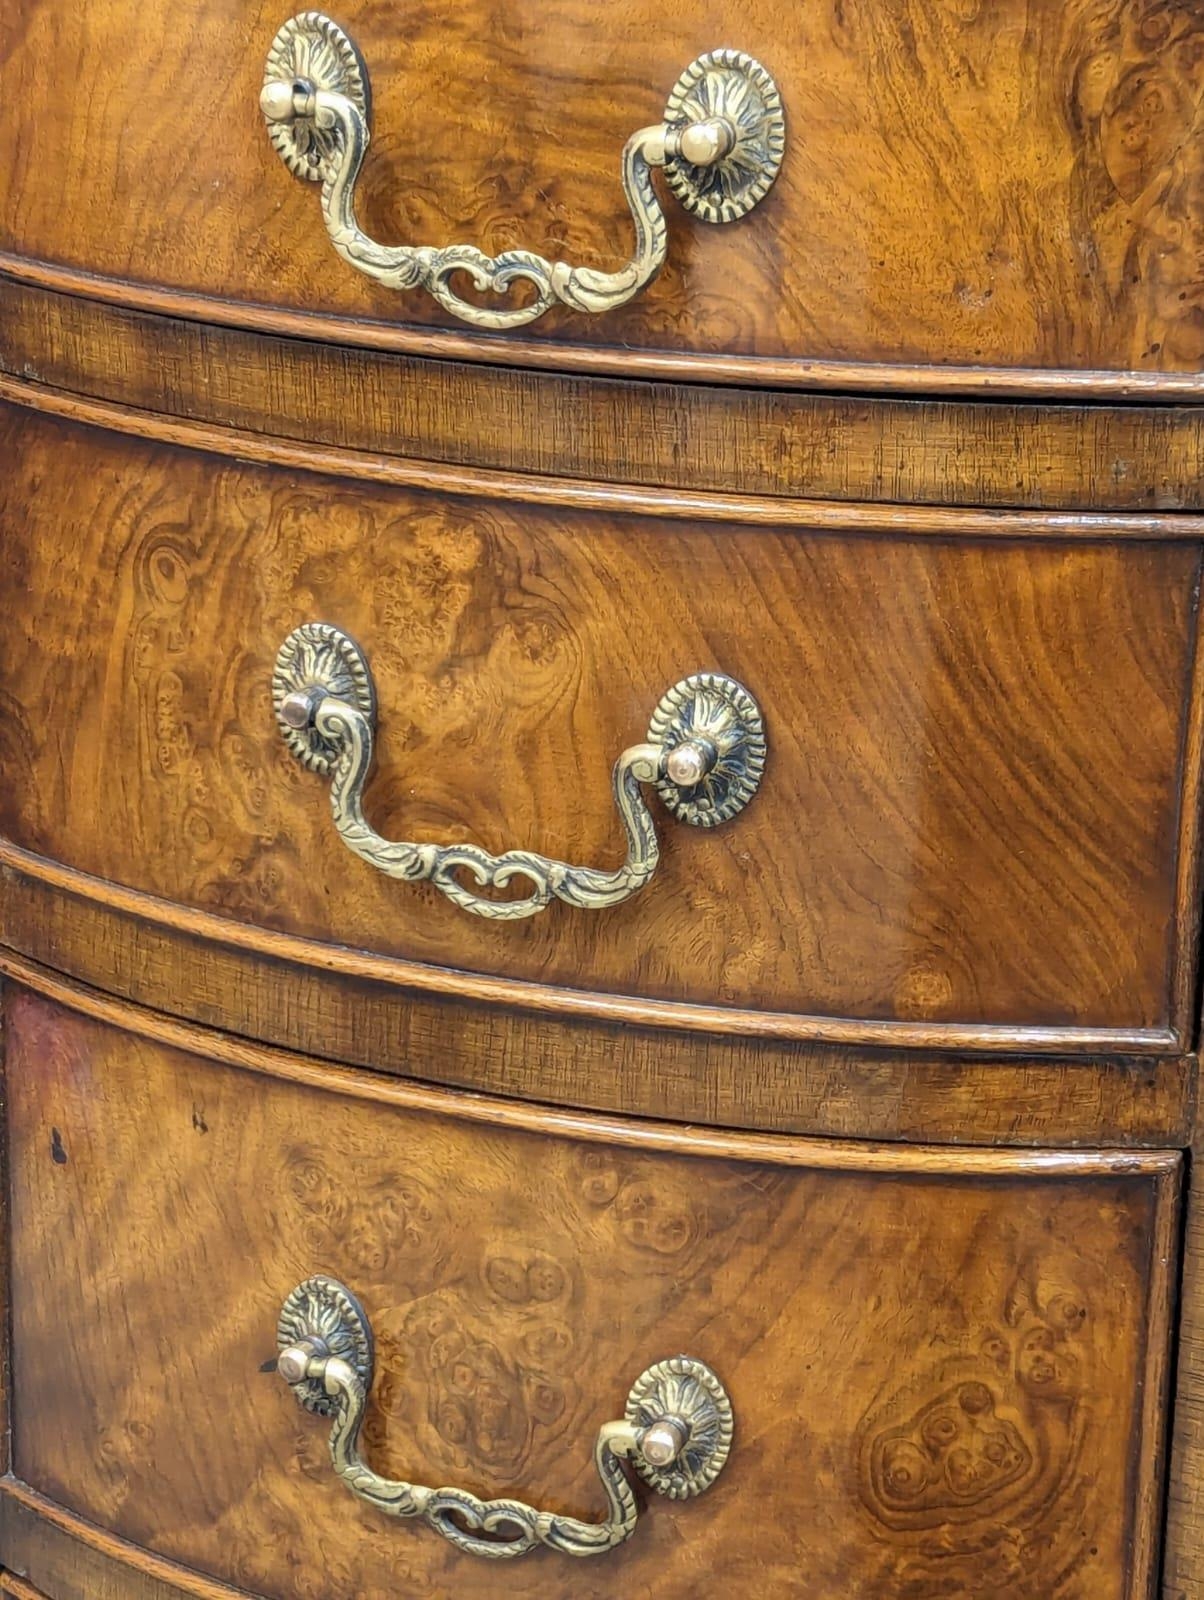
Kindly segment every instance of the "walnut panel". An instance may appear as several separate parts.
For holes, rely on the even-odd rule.
[[[702,1572],[742,1593],[786,1593],[803,1571],[817,1594],[912,1595],[949,1582],[960,1595],[1030,1600],[1135,1600],[1148,1582],[1157,1442],[1151,1422],[1161,1395],[1175,1157],[1034,1159],[900,1151],[868,1165],[855,1151],[781,1143],[793,1166],[658,1153],[634,1132],[621,1146],[394,1110],[240,1072],[79,1019],[11,990],[8,1008],[16,1470],[32,1487],[126,1539],[274,1600],[335,1592],[376,1600],[404,1591],[497,1595],[498,1571],[453,1552],[429,1532],[358,1511],[329,1475],[322,1425],[301,1413],[270,1370],[277,1306],[290,1285],[316,1268],[338,1273],[364,1296],[380,1341],[367,1448],[380,1469],[598,1515],[588,1444],[648,1359],[688,1348],[721,1371],[737,1409],[737,1442],[727,1472],[704,1500],[650,1505],[630,1545],[592,1564],[538,1556],[505,1569],[514,1595],[696,1594]]]
[[[1023,402],[886,398],[683,383],[511,369],[255,334],[188,320],[149,315],[5,280],[0,281],[0,369],[31,406],[62,404],[65,390],[137,412],[126,421],[149,432],[162,417],[239,430],[228,450],[247,452],[249,434],[406,461],[619,484],[663,486],[688,491],[691,505],[716,495],[781,496],[779,517],[806,515],[789,500],[882,501],[884,516],[903,502],[954,506],[1199,511],[1204,473],[1204,407],[1185,405],[1081,405]]]
[[[132,1545],[64,1510],[10,1477],[0,1481],[0,1537],[9,1562],[31,1577],[24,1590],[13,1577],[5,1575],[18,1600],[92,1600],[242,1600],[243,1591],[212,1579]]]
[[[405,14],[351,0],[338,13],[368,57],[377,129],[363,181],[362,221],[377,238],[526,249],[610,267],[627,258],[630,227],[617,183],[618,153],[631,131],[658,117],[677,74],[698,52],[729,42],[762,57],[781,82],[791,137],[778,187],[744,224],[707,228],[669,202],[670,261],[658,284],[619,313],[598,319],[558,312],[540,324],[535,347],[580,345],[881,362],[1198,372],[1203,354],[1198,248],[1204,193],[1195,121],[1199,113],[1201,24],[1195,8],[1152,0],[1001,0],[989,6],[910,0],[850,0],[783,11],[777,0],[709,0],[677,10],[639,0],[610,5],[603,23],[583,0],[526,7],[490,0],[447,6],[419,0]],[[447,321],[426,297],[384,292],[337,261],[321,228],[313,189],[289,179],[269,147],[256,104],[265,51],[290,7],[227,0],[171,13],[134,1],[9,0],[0,19],[0,95],[15,126],[0,180],[0,246],[118,278],[381,321],[383,338],[401,322],[427,328]],[[47,93],[60,83],[86,84],[87,93]]]
[[[3,440],[11,466],[0,489],[4,601],[21,620],[0,642],[5,707],[0,829],[18,845],[108,878],[242,921],[455,968],[650,998],[893,1024],[1153,1030],[1184,1027],[1196,909],[1190,873],[1198,742],[1188,723],[1200,550],[1190,543],[952,541],[926,536],[863,540],[816,531],[676,523],[366,486],[250,467],[10,413]],[[523,844],[572,860],[606,863],[618,853],[606,774],[617,751],[640,737],[662,690],[691,669],[721,667],[753,688],[765,711],[772,755],[761,794],[737,822],[710,835],[666,822],[664,868],[643,894],[609,914],[553,909],[526,926],[480,923],[426,889],[393,883],[351,859],[330,826],[325,785],[289,758],[270,715],[269,680],[276,647],[294,625],[315,617],[336,622],[365,645],[381,691],[379,758],[368,809],[384,833],[439,840],[469,836],[493,850]]]
[[[1165,1557],[1161,1592],[1162,1600],[1195,1600],[1204,1568],[1204,1185],[1201,1181],[1201,1143],[1197,1118],[1197,1138],[1190,1156],[1192,1179],[1187,1198],[1183,1243],[1183,1283],[1180,1301],[1174,1401],[1174,1447],[1171,1459]]]
[[[114,890],[43,862],[46,878],[5,864],[12,847],[0,845],[0,944],[28,951],[33,961],[0,950],[0,972],[95,1016],[136,1028],[127,1001],[154,1007],[155,1036],[193,1049],[196,1021],[220,1026],[240,1036],[371,1069],[378,1074],[578,1107],[727,1128],[765,1129],[855,1138],[1028,1146],[1091,1144],[1156,1148],[1189,1144],[1195,1119],[1196,1055],[1061,1059],[1022,1054],[957,1056],[915,1046],[889,1051],[715,1030],[704,1032],[598,1016],[588,1024],[563,1015],[564,991],[553,991],[543,1012],[469,1000],[454,994],[416,993],[398,964],[276,935],[271,952],[258,951],[259,930],[245,929],[254,944],[233,945],[228,922],[199,913],[203,928],[182,927],[180,909],[136,895],[106,901],[90,893]],[[259,1049],[260,1065],[275,1054]]]

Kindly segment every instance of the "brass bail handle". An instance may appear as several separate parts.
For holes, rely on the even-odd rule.
[[[629,301],[657,276],[667,256],[667,222],[650,173],[659,167],[680,204],[705,222],[730,223],[746,216],[768,192],[780,169],[785,147],[785,122],[779,90],[769,72],[751,56],[734,48],[709,51],[687,67],[672,90],[661,122],[635,131],[622,151],[619,175],[636,234],[635,249],[627,265],[612,273],[547,259],[521,248],[490,257],[469,243],[443,246],[381,245],[364,233],[356,220],[355,189],[371,138],[368,68],[353,41],[330,17],[314,10],[297,15],[281,26],[269,50],[259,102],[273,146],[294,176],[319,183],[323,221],[335,251],[347,264],[397,291],[424,288],[450,313],[481,328],[500,330],[529,324],[558,302],[584,313],[603,313]],[[505,296],[520,281],[535,291],[526,305],[484,308],[461,298],[451,280],[464,272],[478,291]]]
[[[656,822],[641,789],[652,785],[672,817],[708,829],[737,816],[755,795],[765,767],[766,743],[759,706],[744,687],[718,671],[696,673],[668,689],[651,718],[646,742],[625,749],[612,767],[612,796],[627,840],[626,860],[615,870],[575,865],[523,849],[493,855],[469,843],[443,845],[386,840],[365,819],[362,800],[374,753],[376,695],[366,656],[348,636],[328,623],[301,625],[281,645],[273,679],[273,699],[278,728],[298,761],[329,779],[332,820],[340,838],[354,854],[389,877],[409,882],[428,881],[458,907],[483,918],[516,921],[544,911],[554,899],[579,909],[599,910],[621,903],[643,888],[655,873],[661,856]],[[528,881],[532,891],[521,899],[492,899],[476,889],[506,889],[517,881]]]
[[[455,1486],[438,1488],[381,1477],[364,1461],[358,1446],[373,1375],[374,1351],[370,1325],[361,1305],[345,1284],[317,1275],[298,1285],[284,1301],[277,1328],[277,1370],[304,1409],[331,1419],[330,1452],[334,1471],[356,1498],[391,1517],[420,1519],[462,1551],[488,1559],[516,1558],[541,1545],[578,1558],[602,1554],[628,1540],[637,1528],[638,1505],[624,1462],[655,1492],[679,1501],[705,1493],[718,1476],[730,1453],[734,1427],[731,1403],[720,1380],[705,1363],[684,1355],[660,1361],[643,1372],[629,1391],[623,1419],[601,1425],[592,1452],[608,1507],[605,1519],[595,1523],[536,1508],[516,1499],[483,1500]]]

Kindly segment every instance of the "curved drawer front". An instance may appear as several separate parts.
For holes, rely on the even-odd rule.
[[[731,1144],[732,1156],[684,1154],[691,1137],[475,1102],[401,1086],[272,1055],[266,1080],[247,1048],[215,1042],[212,1060],[73,1015],[12,988],[7,1015],[12,1204],[15,1475],[69,1511],[158,1553],[274,1600],[331,1592],[377,1600],[402,1592],[529,1595],[697,1594],[700,1571],[745,1593],[791,1593],[801,1572],[815,1594],[955,1593],[1109,1600],[1145,1595],[1166,1332],[1178,1157],[890,1149],[763,1138]],[[305,1414],[273,1370],[281,1302],[315,1271],[353,1287],[376,1336],[374,1378],[360,1451],[374,1473],[515,1500],[596,1524],[606,1508],[590,1452],[598,1427],[621,1414],[629,1384],[658,1358],[685,1354],[713,1368],[731,1400],[733,1423],[728,1460],[706,1493],[678,1502],[647,1492],[627,1543],[583,1562],[549,1552],[505,1566],[453,1548],[425,1524],[355,1507],[326,1454],[331,1419]]]
[[[377,487],[247,466],[74,429],[11,411],[0,509],[9,613],[25,619],[0,642],[6,749],[0,830],[17,847],[239,924],[528,983],[544,1004],[559,1003],[549,984],[681,1006],[726,1007],[737,1030],[770,1015],[817,1037],[931,1042],[1173,1048],[1190,979],[1196,736],[1189,723],[1199,549],[1191,543],[1037,539],[851,538],[825,532],[660,520]],[[459,841],[496,855],[518,847],[587,869],[619,869],[625,844],[608,777],[615,757],[640,741],[665,689],[698,669],[729,674],[757,697],[768,744],[759,790],[735,819],[712,830],[674,820],[649,782],[635,785],[648,807],[627,895],[585,893],[519,923],[473,916],[425,882],[396,881],[331,818],[331,781],[294,760],[273,714],[272,668],[283,639],[313,619],[335,624],[361,645],[376,683],[376,747],[362,804],[369,828],[432,850]],[[506,897],[458,871],[461,890]]]
[[[745,219],[718,227],[687,211],[662,183],[668,258],[661,276],[626,302],[598,312],[584,289],[540,323],[533,348],[681,352],[732,357],[1198,373],[1202,357],[1196,235],[1204,201],[1193,136],[1201,26],[1192,8],[1074,2],[1036,15],[1023,0],[942,9],[914,0],[812,6],[786,17],[774,0],[675,9],[636,0],[610,20],[579,0],[536,22],[499,0],[408,7],[405,16],[349,0],[336,15],[360,50],[372,87],[374,133],[357,190],[358,221],[371,240],[528,253],[611,274],[633,255],[633,224],[618,180],[625,140],[663,117],[675,82],[693,59],[722,45],[752,54],[773,72],[785,110],[785,158],[773,190]],[[0,24],[0,88],[16,147],[0,173],[0,247],[30,258],[227,302],[206,316],[240,315],[230,301],[375,321],[354,336],[387,340],[442,323],[494,345],[421,289],[384,287],[336,256],[319,214],[317,185],[295,181],[273,153],[258,103],[269,46],[290,12],[230,1],[180,9],[114,0],[100,16],[67,0],[10,0]],[[520,305],[524,292],[479,296],[461,271],[442,283],[469,304]],[[317,71],[309,55],[281,66]]]

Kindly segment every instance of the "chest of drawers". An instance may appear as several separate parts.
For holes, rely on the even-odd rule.
[[[1197,1205],[1201,736],[1200,108],[1204,23],[1189,4],[849,1],[807,7],[465,4],[278,14],[249,0],[195,6],[14,0],[0,13],[0,91],[12,130],[0,184],[0,961],[3,978],[6,1335],[0,1591],[16,1600],[385,1600],[394,1596],[798,1596],[810,1600],[1195,1600],[1204,1593],[1204,1284]]]

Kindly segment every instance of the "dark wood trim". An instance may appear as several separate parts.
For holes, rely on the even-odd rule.
[[[8,1597],[8,1600],[48,1600],[40,1591],[35,1589],[23,1579],[11,1573],[0,1573],[0,1596]]]
[[[1171,1027],[1184,1050],[1195,1048],[1198,1039],[1200,974],[1198,966],[1201,936],[1202,898],[1201,836],[1204,825],[1204,609],[1197,598],[1187,705],[1183,723],[1183,747],[1180,765],[1180,811],[1178,824],[1174,926],[1172,931],[1171,986],[1169,1014]]]
[[[352,953],[319,947],[315,963],[232,947],[193,929],[144,920],[136,909],[102,904],[17,869],[0,865],[0,941],[22,962],[68,974],[85,985],[173,1015],[320,1057],[395,1075],[506,1095],[520,1079],[533,1097],[552,1103],[692,1122],[839,1137],[1024,1145],[1083,1143],[1122,1147],[1181,1146],[1189,1142],[1197,1062],[1184,1056],[1061,1061],[1030,1056],[958,1058],[922,1051],[865,1050],[641,1027],[634,1023],[511,1010],[408,988],[352,968]]]
[[[541,1104],[432,1087],[329,1064],[178,1020],[88,989],[0,952],[0,973],[62,1007],[166,1047],[318,1091],[398,1109],[556,1137],[644,1151],[846,1173],[874,1173],[902,1177],[929,1176],[1008,1178],[1021,1176],[1070,1179],[1109,1176],[1174,1177],[1182,1163],[1180,1151],[1164,1149],[1124,1150],[948,1146],[823,1139],[700,1127],[572,1111]]]
[[[518,1008],[523,1010],[639,1026],[865,1048],[1038,1055],[1178,1055],[1184,1044],[1174,1028],[1031,1027],[1006,1024],[969,1024],[871,1020],[737,1009],[565,988],[375,954],[236,921],[200,909],[169,902],[37,856],[0,839],[0,874],[14,873],[118,915],[267,958],[383,983],[395,989]],[[30,954],[37,927],[16,920],[10,905],[7,920],[0,906],[0,941]]]
[[[545,340],[427,328],[279,308],[101,276],[59,264],[0,252],[0,272],[16,281],[132,309],[260,332],[414,355],[509,366],[743,386],[765,386],[852,393],[889,393],[1101,400],[1197,401],[1204,397],[1204,374],[1188,373],[889,364],[807,359],[685,354],[622,347],[599,348]]]
[[[14,1451],[12,1433],[13,1404],[12,1343],[12,1190],[10,1181],[7,1074],[7,1034],[4,1028],[4,980],[0,975],[0,1477],[12,1470]]]
[[[1179,1156],[1174,1180],[1158,1184],[1154,1222],[1153,1267],[1150,1277],[1145,1324],[1145,1380],[1142,1391],[1141,1443],[1137,1461],[1135,1492],[1137,1498],[1130,1577],[1131,1593],[1137,1597],[1155,1597],[1163,1560],[1168,1462],[1170,1447],[1170,1411],[1175,1320],[1177,1309],[1175,1286],[1178,1281],[1185,1159]]]
[[[1161,1600],[1199,1600],[1199,1574],[1204,1568],[1204,1190],[1200,1183],[1201,1145],[1198,1138],[1188,1160],[1182,1238],[1182,1272],[1178,1316],[1169,1470]]]
[[[41,1586],[12,1590],[18,1600],[175,1600],[183,1595],[193,1600],[252,1600],[247,1591],[232,1588],[107,1532],[10,1476],[0,1480],[0,1548],[4,1560]]]
[[[1204,477],[1204,408],[865,397],[639,380],[494,367],[331,345],[168,318],[7,281],[0,289],[0,369],[10,377],[117,406],[279,439],[451,466],[682,490],[689,495],[735,494],[796,500],[1167,512],[1200,510]]]
[[[71,422],[184,448],[314,474],[429,490],[451,496],[482,497],[605,512],[692,521],[704,520],[762,526],[820,529],[833,533],[967,539],[1122,540],[1204,540],[1204,517],[1183,512],[1060,511],[1056,512],[802,500],[671,490],[488,470],[324,446],[193,421],[86,398],[31,382],[0,375],[0,400]]]

